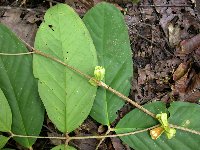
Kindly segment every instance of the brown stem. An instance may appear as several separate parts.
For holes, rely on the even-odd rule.
[[[106,89],[110,91],[118,96],[127,102],[131,104],[144,112],[154,118],[157,118],[155,117],[156,115],[155,114],[146,109],[142,106],[133,101],[121,93],[110,87],[104,83],[102,82],[100,82],[99,86],[101,86]]]
[[[200,131],[193,130],[188,128],[186,128],[179,126],[171,124],[170,123],[170,127],[184,131],[192,133],[198,135],[200,135]]]
[[[67,132],[66,134],[66,138],[65,145],[68,145],[70,137],[69,136]]]
[[[111,135],[96,136],[92,136],[78,137],[70,137],[70,140],[75,140],[90,139],[95,139],[93,138],[97,139],[108,138],[110,137],[111,138],[116,137],[120,137],[125,136],[132,135],[140,133],[151,130],[161,125],[159,124],[154,126],[153,126],[149,128],[144,129],[132,132],[119,134]]]
[[[79,70],[69,65],[54,57],[48,54],[42,52],[38,50],[37,50],[31,46],[23,40],[21,39],[23,42],[30,50],[36,54],[40,55],[47,58],[59,63],[74,71],[75,72],[76,72],[82,76],[88,79],[88,80],[93,79],[97,84],[98,85],[106,89],[115,94],[121,98],[125,101],[131,104],[144,112],[154,118],[155,118],[156,115],[151,112],[150,111],[146,109],[142,106],[133,101],[121,93],[113,89],[104,83],[95,79]]]
[[[124,100],[129,103],[146,113],[154,118],[155,118],[155,114],[154,114],[148,110],[146,109],[142,106],[133,101],[121,93],[113,89],[104,83],[100,81],[96,80],[93,78],[94,81],[100,86],[110,91],[120,97]],[[37,54],[43,56],[52,60],[59,63],[76,72],[82,76],[90,80],[92,77],[88,75],[73,67],[67,64],[52,56],[44,53],[40,51],[33,48],[32,47],[33,53],[34,51],[36,55]]]
[[[47,137],[39,136],[35,136],[21,135],[17,135],[12,133],[10,137],[14,137],[27,138],[41,139],[60,139],[64,140],[67,138],[65,137]]]

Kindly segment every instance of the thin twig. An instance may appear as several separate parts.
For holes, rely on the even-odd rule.
[[[100,81],[100,82],[97,80],[93,79],[98,85],[110,91],[116,95],[120,97],[127,102],[131,104],[144,112],[154,118],[155,118],[156,115],[151,112],[142,106],[133,101],[121,93],[110,87],[104,83]],[[56,62],[60,63],[61,64],[74,71],[78,73],[82,76],[90,80],[91,78],[92,80],[92,77],[73,67],[63,62],[56,58],[51,56],[52,55],[48,55],[40,51],[34,49],[33,52],[34,50],[35,54],[38,54],[47,58],[49,58]]]
[[[40,12],[44,13],[47,11],[45,10],[34,8],[28,8],[18,7],[4,6],[0,6],[0,10],[3,9],[3,10],[7,9],[5,10],[14,9],[26,11],[35,12]],[[192,7],[192,5],[139,5],[139,7]],[[53,0],[46,0],[44,1],[52,2],[58,4],[56,3],[61,3]],[[136,4],[135,7],[138,7]]]
[[[23,40],[21,39],[27,46],[29,48],[33,51],[32,52],[22,53],[25,54],[30,54],[34,53],[42,56],[52,60],[61,64],[74,71],[75,72],[76,72],[82,76],[88,79],[88,80],[92,79],[100,86],[104,88],[113,93],[127,102],[131,104],[144,112],[154,118],[155,118],[156,115],[148,110],[142,106],[133,101],[121,93],[110,87],[104,83],[100,81],[96,80],[90,76],[75,68],[67,64],[56,58],[52,56],[35,49],[35,48],[32,47],[27,43]],[[8,56],[17,55],[15,54],[9,54]],[[6,54],[7,53],[3,54],[6,55]]]
[[[91,79],[92,77],[88,75],[73,67],[67,64],[56,58],[52,56],[42,52],[33,48],[32,49],[34,53],[42,56],[52,60],[61,64],[74,71],[75,72],[76,72],[82,76],[88,79]]]
[[[23,135],[11,134],[11,137],[17,137],[24,138],[28,138],[41,139],[57,139],[66,140],[66,137],[50,137],[36,136],[31,136]]]
[[[110,137],[117,137],[131,135],[138,133],[144,132],[145,131],[150,130],[159,126],[160,125],[157,125],[146,129],[133,132],[120,134],[114,135],[95,136],[81,137],[48,137],[30,136],[20,135],[16,135],[12,133],[11,132],[11,137],[19,137],[34,138],[57,139],[63,139],[67,141],[78,139],[90,139],[94,138],[99,139]],[[152,113],[146,109],[130,99],[119,92],[113,89],[104,83],[102,82],[96,81],[98,85],[99,85],[112,92],[133,105],[147,114],[155,118],[155,114]],[[47,58],[49,58],[57,62],[62,64],[72,70],[89,79],[91,79],[91,77],[72,67],[57,59],[49,55],[45,54],[40,51],[37,50],[33,48],[28,44],[24,41],[22,40],[27,46],[33,50],[32,52],[23,53],[20,55],[31,54],[33,53],[38,54]],[[195,134],[200,135],[200,132],[192,129],[186,128],[179,126],[171,124],[170,123],[170,127],[171,127],[184,131]],[[15,55],[17,54],[12,54],[0,53],[0,55],[6,55],[10,56]]]
[[[139,5],[139,7],[194,7],[191,5],[185,5],[183,4],[184,5],[179,4],[181,5],[175,5],[171,4],[169,5],[164,4],[166,5]]]
[[[71,66],[50,55],[44,53],[40,51],[39,51],[32,47],[27,43],[23,40],[21,39],[26,45],[28,48],[32,50],[31,52],[15,54],[5,53],[0,53],[0,55],[7,55],[9,56],[16,55],[20,56],[19,55],[33,54],[34,53],[43,56],[61,64],[76,72],[82,76],[83,76],[88,79],[91,79],[92,77]],[[121,93],[110,87],[104,83],[100,81],[94,79],[97,84],[102,87],[110,91],[120,97],[127,102],[131,104],[154,118],[155,118],[155,114],[154,114],[140,105],[130,99]],[[169,125],[172,127],[181,130],[185,131],[199,135],[200,135],[200,132],[195,130],[190,129],[175,125],[171,124]],[[98,136],[98,138],[111,137],[115,137],[123,135],[127,135],[126,134],[122,134],[120,135],[102,136]],[[27,137],[27,136],[20,135],[16,135],[12,134],[14,136],[23,137]],[[74,139],[78,139],[79,137],[69,137],[71,138],[70,141],[72,138]],[[28,137],[36,138],[37,138],[37,136],[30,136]],[[38,137],[40,138],[49,138],[47,137]],[[59,137],[53,137],[56,138],[61,138]],[[62,138],[65,139],[67,138]]]
[[[144,129],[132,132],[119,134],[111,135],[96,136],[92,136],[78,137],[70,137],[70,140],[74,140],[89,139],[95,139],[93,138],[98,139],[107,138],[120,137],[125,136],[132,135],[140,133],[151,130],[161,125],[159,124],[145,129]]]
[[[0,10],[9,10],[13,9],[26,11],[35,12],[40,12],[45,13],[46,11],[41,9],[33,8],[28,8],[18,7],[4,6],[0,6]]]
[[[125,136],[132,135],[140,133],[151,130],[161,125],[160,124],[144,129],[132,132],[124,133],[120,134],[110,135],[94,136],[88,136],[72,137],[67,136],[65,137],[51,137],[35,136],[19,135],[18,135],[11,133],[11,137],[16,137],[27,138],[42,139],[55,139],[66,140],[66,138],[68,142],[72,140],[76,140],[91,139],[99,139],[116,137],[120,137]]]
[[[108,138],[119,137],[132,135],[140,133],[151,130],[161,125],[159,124],[145,129],[144,129],[132,132],[124,133],[120,134],[110,135],[94,136],[85,136],[81,137],[83,136],[77,137],[49,137],[35,136],[19,135],[18,135],[11,133],[11,137],[16,137],[27,138],[44,139],[57,139],[66,140],[66,138],[69,143],[70,140],[74,140],[91,139],[99,139]],[[187,132],[192,133],[198,135],[200,135],[200,132],[198,131],[187,128],[186,128],[179,126],[171,124],[170,123],[170,127],[174,128]]]
[[[200,131],[198,131],[191,129],[179,126],[171,124],[170,123],[170,127],[178,129],[184,131],[192,133],[198,135],[200,135]]]
[[[11,56],[16,56],[27,55],[35,53],[36,52],[27,52],[23,53],[0,53],[0,55]]]
[[[155,114],[154,114],[148,110],[146,109],[142,106],[133,101],[121,93],[113,89],[104,83],[100,81],[93,79],[99,86],[103,87],[108,90],[120,97],[124,100],[128,102],[139,109],[146,113],[154,118],[155,118]],[[59,63],[76,72],[82,76],[90,80],[92,77],[73,67],[69,65],[54,57],[50,55],[44,53],[40,51],[35,49],[28,44],[27,46],[32,49],[35,54],[38,54],[45,57],[53,60],[54,61]]]
[[[61,3],[53,0],[52,0],[45,0],[45,1],[57,4]]]
[[[135,34],[141,38],[145,39],[147,41],[155,46],[157,46],[159,45],[154,42],[150,40],[144,36],[138,33],[134,32],[132,33]]]
[[[156,118],[154,113],[153,113],[146,109],[145,108],[134,101],[130,99],[121,93],[110,87],[104,83],[102,82],[101,81],[99,85],[115,94],[119,97],[126,101],[127,102],[131,104],[144,112],[154,118]]]

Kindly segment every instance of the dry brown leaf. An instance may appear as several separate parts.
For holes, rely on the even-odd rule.
[[[176,81],[178,80],[185,75],[185,74],[188,70],[189,68],[189,64],[187,63],[181,63],[176,70],[173,75],[173,80]]]
[[[8,10],[4,13],[3,17],[0,18],[0,22],[4,24],[12,30],[18,36],[22,39],[24,40],[32,46],[33,46],[34,41],[36,32],[37,30],[37,25],[35,24],[31,24],[27,22],[27,21],[23,19],[22,14],[23,16],[23,12],[20,10],[14,10],[10,9],[12,10]]]
[[[115,150],[125,150],[125,148],[121,142],[121,140],[117,137],[115,138],[111,138],[111,141],[113,146]]]
[[[171,23],[170,22],[168,26],[169,36],[169,42],[171,47],[176,47],[174,46],[179,45],[177,44],[181,41],[180,36],[180,27],[176,25],[176,26]]]
[[[197,35],[191,38],[192,39],[184,40],[180,43],[181,51],[186,53],[190,53],[199,47],[200,47],[200,34],[197,34]]]
[[[96,147],[98,143],[98,140],[96,139],[84,139],[82,140],[75,140],[73,141],[73,145],[74,145],[80,150],[95,150]],[[90,134],[86,134],[82,133],[76,136],[86,136],[84,137],[89,136],[93,136]]]
[[[200,73],[197,74],[194,69],[190,69],[192,70],[188,70],[188,72],[182,77],[177,81],[176,81],[174,86],[172,87],[173,91],[173,93],[178,93],[179,97],[180,100],[192,102],[196,102],[200,97]]]

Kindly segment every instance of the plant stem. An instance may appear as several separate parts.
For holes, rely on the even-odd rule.
[[[66,137],[49,137],[37,136],[33,136],[23,135],[19,135],[11,133],[11,137],[17,137],[24,138],[28,138],[41,139],[57,139],[66,140]]]
[[[27,55],[35,53],[36,52],[27,52],[23,53],[0,53],[0,55],[11,56],[16,56]]]
[[[106,89],[110,91],[127,102],[131,104],[144,112],[154,118],[157,118],[155,117],[156,115],[155,114],[146,109],[142,106],[130,99],[121,93],[110,87],[104,83],[102,82],[101,81],[99,85]]]
[[[88,79],[89,81],[92,78],[97,84],[98,85],[104,88],[113,93],[121,98],[125,101],[131,104],[144,112],[154,118],[155,118],[155,114],[154,114],[148,110],[146,109],[142,106],[138,104],[121,93],[110,87],[103,82],[96,80],[90,76],[71,66],[52,56],[35,49],[26,43],[27,46],[33,50],[31,52],[23,53],[12,54],[8,53],[0,53],[0,55],[16,56],[32,54],[37,54],[52,60],[59,63],[76,72],[82,76]]]
[[[99,141],[98,145],[97,145],[95,150],[99,150],[98,149],[103,141],[106,139],[104,138],[103,138]],[[108,125],[108,129],[105,134],[106,135],[108,135],[111,131],[111,127],[109,126]]]
[[[183,127],[171,124],[170,123],[170,127],[184,131],[192,133],[198,135],[200,135],[200,131],[193,130],[188,128]]]
[[[86,136],[80,137],[82,136],[78,137],[68,137],[70,136],[64,137],[49,137],[35,136],[19,135],[13,134],[11,131],[11,136],[9,137],[14,137],[29,138],[46,139],[55,139],[66,140],[67,142],[67,144],[70,140],[74,140],[91,139],[101,139],[105,138],[120,137],[125,136],[132,135],[140,133],[151,130],[155,128],[160,126],[160,124],[144,129],[132,132],[124,133],[120,134],[110,135],[94,136]],[[190,129],[175,125],[171,124],[170,123],[170,127],[184,131],[195,134],[200,135],[200,132],[195,130]],[[111,131],[113,131],[112,127],[110,130]]]
[[[69,137],[69,140],[75,140],[90,139],[95,139],[93,138],[97,139],[108,138],[116,137],[120,137],[125,136],[132,135],[140,133],[151,130],[161,125],[159,124],[154,126],[153,126],[149,128],[144,129],[132,132],[119,134],[111,135],[96,136],[91,136],[77,137]]]
[[[74,71],[75,72],[88,79],[88,80],[93,79],[97,84],[98,85],[108,90],[121,98],[125,101],[131,104],[144,112],[154,118],[155,118],[156,115],[135,102],[127,97],[121,93],[113,89],[104,83],[95,79],[79,70],[79,69],[73,67],[54,57],[48,54],[42,52],[38,50],[37,50],[31,46],[26,42],[22,39],[21,40],[31,51],[31,52],[42,56],[52,60],[61,64]]]
[[[154,114],[140,105],[130,99],[121,93],[110,87],[104,83],[100,81],[96,80],[90,76],[71,66],[52,56],[44,53],[40,51],[35,49],[23,40],[21,39],[25,45],[32,51],[25,53],[19,53],[15,54],[5,53],[0,53],[0,55],[15,56],[25,55],[32,54],[37,54],[50,59],[63,65],[72,70],[76,72],[82,76],[90,80],[91,79],[92,79],[100,86],[106,89],[115,94],[127,102],[131,104],[144,112],[154,118],[155,118],[155,114]],[[146,129],[128,133],[113,135],[96,136],[80,137],[48,137],[32,136],[18,135],[11,133],[11,137],[17,137],[36,138],[55,139],[63,139],[67,141],[65,142],[69,142],[70,140],[79,139],[88,139],[95,138],[100,139],[110,137],[115,137],[131,135],[153,129],[154,128],[160,126],[158,125],[151,127]],[[177,129],[195,134],[200,135],[200,132],[195,130],[190,129],[175,125],[171,124],[169,126]],[[112,131],[112,129],[109,130]]]
[[[115,94],[127,102],[131,104],[144,112],[154,118],[155,118],[155,114],[154,114],[148,110],[146,109],[142,106],[133,101],[121,93],[113,89],[104,83],[100,81],[96,80],[93,78],[94,81],[100,86],[106,89]],[[38,54],[54,61],[59,63],[76,72],[82,76],[88,79],[89,81],[92,77],[73,67],[67,64],[56,58],[52,56],[35,49],[31,47],[30,47],[33,51],[34,52],[36,53],[34,54]]]
[[[140,133],[151,130],[161,125],[159,124],[145,129],[144,129],[132,132],[119,134],[111,135],[94,136],[88,136],[72,137],[67,136],[65,137],[51,137],[35,136],[19,135],[18,135],[11,133],[11,136],[9,137],[13,137],[28,138],[43,139],[55,139],[66,140],[67,144],[70,140],[76,140],[91,139],[100,139],[105,138],[120,137],[125,136],[132,135]]]

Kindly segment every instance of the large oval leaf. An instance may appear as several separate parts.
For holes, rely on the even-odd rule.
[[[199,149],[200,141],[200,136],[179,130],[176,130],[176,136],[171,139],[167,139],[166,135],[164,134],[163,134],[156,140],[151,139],[149,132],[145,132],[130,136],[122,137],[121,138],[123,141],[136,150],[166,150],[164,149],[171,150],[181,149],[188,150]],[[181,102],[173,102],[169,109],[168,109],[170,114],[169,123],[170,123],[185,127],[195,130],[200,131],[200,125],[199,127],[200,121],[200,106],[196,104],[193,104]],[[136,124],[140,124],[142,125],[146,124],[144,127],[146,128],[155,125],[155,121],[147,121],[152,117],[145,118],[148,117],[144,113],[140,117],[143,119],[135,119],[135,116],[139,115],[138,114],[134,109],[133,111],[129,113],[121,120],[117,126],[117,130],[116,128],[117,133],[124,133],[123,128],[128,128],[133,130],[136,128]],[[147,105],[151,108],[154,107],[156,103],[152,103]],[[164,108],[157,108],[161,110],[156,112],[152,111],[153,112],[157,114],[158,113]],[[128,120],[128,115],[130,118],[131,116],[133,121]]]
[[[28,55],[24,56],[0,56],[0,86],[10,106],[12,113],[12,132],[16,134],[25,135],[39,135],[43,123],[44,113],[44,109],[38,94],[37,81],[34,77],[32,71],[32,56]],[[0,23],[0,53],[21,53],[29,51],[26,48],[16,36],[4,26]],[[34,143],[36,139],[26,138],[15,138],[15,140],[25,147],[31,147],[33,143]]]
[[[84,16],[83,20],[87,27],[91,35],[98,54],[98,59],[99,65],[104,66],[106,71],[105,78],[105,83],[115,89],[127,96],[128,96],[131,87],[130,82],[131,78],[133,74],[133,70],[131,50],[129,40],[127,29],[123,16],[119,10],[111,4],[105,3],[100,3],[93,8]],[[117,116],[116,113],[123,105],[125,103],[119,97],[108,91],[100,87],[97,92],[97,95],[91,112],[91,116],[96,120],[102,124],[108,125],[114,121]]]
[[[3,95],[3,91],[0,88],[0,131],[5,132],[7,132],[11,131],[12,119],[12,115],[10,107],[4,94]]]
[[[96,87],[92,86],[86,79],[62,65],[38,55],[34,55],[34,71],[35,77],[39,78],[39,92],[46,109],[49,117],[56,126],[61,132],[70,132],[79,126],[88,115],[91,109],[96,93]],[[35,47],[45,53],[49,54],[66,63],[74,67],[79,69],[85,73],[92,76],[94,68],[97,64],[96,52],[90,36],[85,26],[79,16],[75,13],[73,9],[68,6],[63,4],[59,4],[49,9],[44,16],[44,20],[39,29],[36,36],[35,43]]]

